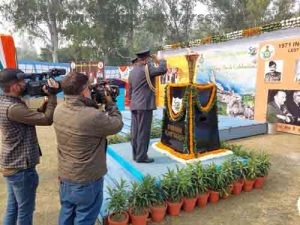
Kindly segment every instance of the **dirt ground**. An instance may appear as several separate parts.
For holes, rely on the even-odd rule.
[[[300,213],[297,208],[297,201],[300,196],[300,137],[295,135],[279,133],[275,135],[263,135],[237,140],[231,142],[244,145],[251,148],[262,149],[271,154],[272,166],[267,182],[262,190],[255,190],[249,193],[243,193],[239,196],[232,196],[226,200],[222,200],[216,204],[210,204],[204,209],[198,208],[191,213],[182,213],[177,217],[172,218],[168,216],[162,224],[165,225],[193,225],[197,224],[214,225],[300,225]],[[56,170],[57,162],[55,145],[55,136],[53,127],[38,127],[39,142],[43,151],[42,163],[38,166],[38,170],[40,177],[40,183],[37,195],[36,210],[34,216],[34,225],[56,225],[60,206],[59,204],[57,174]],[[1,176],[0,181],[0,224],[2,224],[6,201],[6,186],[3,178]]]

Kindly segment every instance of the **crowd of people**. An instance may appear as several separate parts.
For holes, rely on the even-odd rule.
[[[105,101],[105,107],[99,107],[98,102],[91,95],[90,80],[86,74],[71,71],[60,83],[50,78],[47,85],[42,86],[43,92],[47,96],[39,109],[35,110],[30,109],[22,99],[26,89],[26,82],[19,74],[23,74],[22,70],[6,68],[0,72],[0,86],[3,92],[0,98],[0,125],[2,141],[0,156],[0,171],[4,177],[7,185],[7,202],[4,225],[32,225],[35,206],[36,191],[39,184],[39,176],[35,168],[39,163],[42,153],[38,140],[35,126],[49,126],[53,124],[56,135],[58,162],[59,195],[61,207],[59,218],[59,225],[94,225],[100,210],[103,199],[103,178],[107,171],[106,158],[107,141],[106,137],[118,133],[123,128],[122,116],[111,96],[110,86],[106,85],[102,94]],[[149,144],[152,116],[152,112],[155,108],[155,97],[152,86],[154,77],[166,74],[166,61],[161,58],[151,57],[149,50],[138,53],[133,63],[133,68],[129,77],[132,119],[132,140],[133,158],[138,163],[150,163],[154,161],[147,154]],[[57,105],[57,96],[50,89],[56,90],[61,89],[64,93],[64,101]],[[154,59],[159,67],[153,65]]]

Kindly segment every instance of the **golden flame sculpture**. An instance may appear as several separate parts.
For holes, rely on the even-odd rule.
[[[185,55],[186,58],[188,62],[189,74],[189,84],[192,84],[194,81],[195,72],[196,62],[199,56],[199,54],[198,53],[189,51],[187,55]]]

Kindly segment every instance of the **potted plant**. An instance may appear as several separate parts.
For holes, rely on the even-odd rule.
[[[194,208],[197,200],[197,187],[195,183],[194,184],[192,179],[193,173],[193,167],[192,165],[188,165],[188,166],[178,171],[179,181],[179,189],[182,189],[183,199],[183,207],[184,211],[189,212],[193,211]]]
[[[208,188],[208,177],[206,171],[202,165],[203,164],[199,161],[192,165],[192,174],[191,179],[193,183],[194,183],[196,187],[196,191],[198,195],[197,200],[197,205],[202,208],[206,206],[208,199],[209,195]]]
[[[173,216],[177,216],[180,212],[181,207],[183,202],[182,199],[182,191],[179,186],[179,178],[176,172],[173,170],[168,169],[167,173],[164,174],[162,179],[161,181],[161,185],[163,192],[166,197],[166,201],[168,206],[167,210],[170,215]]]
[[[226,199],[231,193],[233,189],[233,183],[235,179],[235,177],[233,171],[233,167],[232,162],[231,160],[227,160],[222,164],[220,178],[221,183],[220,186],[220,192],[219,190],[220,196],[221,198]]]
[[[159,182],[153,177],[149,175],[146,175],[143,180],[142,184],[146,192],[145,191],[145,196],[149,201],[150,207],[151,217],[154,222],[161,222],[164,218],[166,213],[167,205],[166,205],[164,196],[163,191]]]
[[[257,170],[257,165],[256,161],[254,157],[253,157],[248,160],[248,161],[245,165],[245,176],[246,178],[243,186],[243,190],[247,192],[251,191],[253,188],[254,182],[256,178]]]
[[[244,163],[245,165],[244,161],[245,159],[234,157],[233,157],[231,161],[233,168],[233,174],[234,178],[233,187],[232,193],[235,195],[239,195],[241,192],[244,184],[245,176],[244,172],[245,168]]]
[[[256,156],[257,170],[256,179],[254,184],[254,188],[262,188],[262,187],[264,184],[266,178],[268,174],[269,170],[271,166],[270,160],[270,156],[267,154],[263,152],[261,152]]]
[[[129,216],[127,212],[126,213],[127,208],[128,198],[127,199],[128,194],[127,190],[127,186],[126,182],[122,179],[121,178],[120,182],[115,182],[115,187],[111,188],[112,187],[108,187],[108,196],[109,194],[108,201],[109,199],[108,205],[108,209],[110,213],[108,217],[108,223],[111,225],[124,225],[128,224]]]
[[[217,203],[219,200],[219,193],[221,185],[222,185],[221,180],[221,171],[215,163],[211,163],[206,169],[207,170],[206,172],[208,175],[208,186],[210,191],[209,200],[210,203]]]
[[[133,182],[132,185],[132,189],[129,195],[129,202],[130,210],[129,212],[132,223],[132,225],[145,225],[147,224],[148,212],[150,204],[150,202],[148,198],[147,197],[148,190],[147,189],[147,185],[145,185],[145,181],[144,179],[141,183],[137,182]]]

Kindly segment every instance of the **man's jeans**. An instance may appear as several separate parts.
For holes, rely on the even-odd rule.
[[[94,225],[101,208],[103,197],[103,177],[96,181],[83,184],[74,183],[64,180],[60,181],[60,197],[61,207],[59,219],[59,225]]]
[[[4,178],[6,179],[8,195],[7,206],[6,214],[4,220],[4,225],[32,225],[34,208],[35,208],[35,201],[36,191],[39,182],[39,178],[35,168],[28,169],[22,170],[15,174]]]

